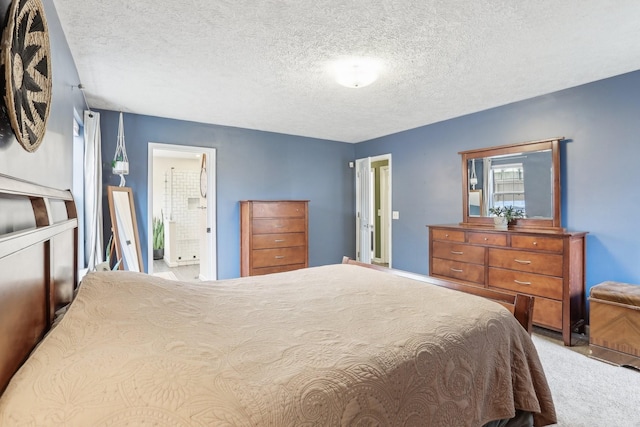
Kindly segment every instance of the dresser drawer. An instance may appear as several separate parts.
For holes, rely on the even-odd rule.
[[[257,275],[262,275],[282,272],[291,271],[299,269],[305,268],[305,264],[292,264],[288,265],[285,265],[269,267],[259,268],[254,268],[251,274],[252,276]]]
[[[264,234],[302,232],[306,232],[306,223],[305,219],[289,218],[291,219],[254,219],[252,222],[253,234]]]
[[[563,281],[561,278],[503,269],[493,267],[489,267],[488,278],[489,287],[496,287],[530,295],[547,297],[547,298],[562,300],[562,289]]]
[[[561,253],[563,252],[563,239],[559,238],[543,236],[512,235],[511,240],[511,247],[526,249],[531,249]]]
[[[433,244],[433,257],[477,264],[484,264],[485,258],[485,249],[484,247],[436,241]]]
[[[306,233],[302,232],[298,233],[290,233],[268,234],[258,234],[253,236],[253,248],[255,249],[278,248],[296,246],[306,246]]]
[[[483,265],[471,264],[443,259],[433,258],[432,269],[431,275],[432,274],[475,283],[482,285],[484,284],[484,275],[485,269]]]
[[[548,327],[552,329],[561,330],[562,328],[562,302],[539,297],[536,297],[534,303],[533,322],[538,325]]]
[[[299,202],[253,202],[252,214],[254,218],[263,218],[286,217],[304,217],[306,210],[306,202],[297,201]]]
[[[304,264],[306,261],[305,247],[287,247],[289,248],[267,249],[252,250],[252,254],[253,268],[267,267],[280,265],[297,264]]]
[[[432,229],[432,235],[434,240],[439,240],[459,242],[465,242],[465,235],[464,231],[457,231],[438,229]]]
[[[489,266],[540,274],[562,277],[563,273],[563,256],[559,255],[527,251],[520,251],[504,249],[489,248]]]
[[[472,232],[468,232],[468,243],[478,244],[498,246],[507,246],[507,235],[503,233],[490,233]]]

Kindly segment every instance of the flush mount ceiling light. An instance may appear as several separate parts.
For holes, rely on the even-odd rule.
[[[382,66],[381,61],[371,58],[347,58],[336,61],[332,64],[332,70],[336,80],[341,85],[350,88],[361,88],[369,85],[375,82],[379,76]]]

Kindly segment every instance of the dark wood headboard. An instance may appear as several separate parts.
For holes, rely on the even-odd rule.
[[[73,197],[70,191],[50,188],[0,174],[0,395],[4,390],[10,379],[51,326],[56,309],[70,301],[77,284],[77,257],[78,219]]]

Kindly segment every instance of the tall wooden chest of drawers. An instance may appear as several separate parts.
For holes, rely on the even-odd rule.
[[[249,200],[240,202],[241,242],[241,276],[249,276],[288,271],[308,267],[308,201],[297,200],[265,201]]]
[[[429,271],[432,276],[463,282],[477,286],[530,295],[535,297],[533,323],[546,328],[562,332],[564,345],[571,345],[571,331],[583,328],[585,317],[585,233],[540,229],[497,230],[492,228],[474,228],[456,225],[429,226]]]

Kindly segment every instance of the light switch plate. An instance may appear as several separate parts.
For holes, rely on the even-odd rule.
[[[392,219],[399,219],[399,211],[392,211]]]

